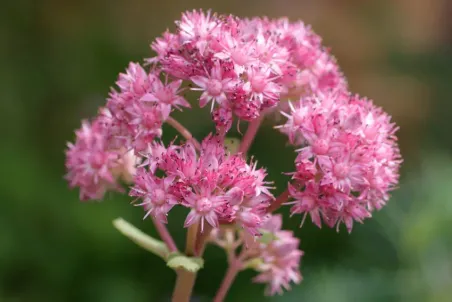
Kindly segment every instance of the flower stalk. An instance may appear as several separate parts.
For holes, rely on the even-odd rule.
[[[262,115],[251,122],[250,122],[238,150],[238,153],[240,153],[245,157],[254,140],[257,133],[259,129],[263,119]]]
[[[188,141],[192,142],[196,149],[199,150],[201,149],[201,146],[199,142],[193,136],[190,131],[186,128],[180,123],[178,121],[171,117],[168,117],[166,121],[169,125],[170,125],[176,130]]]
[[[172,297],[172,302],[190,302],[190,300],[195,283],[196,277],[196,273],[190,272],[180,268],[177,272],[177,276],[175,285]]]
[[[192,294],[196,279],[196,273],[187,271],[188,270],[180,269],[177,272],[177,276],[172,298],[172,302],[189,302]],[[195,251],[198,232],[199,224],[195,223],[187,229],[185,254],[189,256],[195,255]]]
[[[213,302],[223,302],[235,279],[238,273],[241,271],[242,267],[242,263],[237,259],[233,259],[229,264],[229,266],[218,290],[213,300]]]
[[[176,245],[171,235],[165,225],[159,221],[159,220],[154,217],[152,217],[153,222],[161,238],[166,244],[170,252],[178,252],[177,246]]]
[[[288,190],[286,190],[278,196],[271,204],[267,209],[267,213],[271,213],[279,209],[284,202],[288,201],[290,194]]]

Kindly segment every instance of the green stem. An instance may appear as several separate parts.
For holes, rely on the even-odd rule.
[[[177,273],[177,277],[175,286],[172,298],[172,302],[189,302],[191,297],[196,278],[196,273],[191,272],[181,269],[179,269]],[[193,256],[195,253],[196,241],[198,229],[198,224],[194,224],[188,228],[187,232],[186,241],[186,248],[185,252],[187,256]]]

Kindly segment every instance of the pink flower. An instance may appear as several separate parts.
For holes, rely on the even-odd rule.
[[[223,136],[228,132],[232,125],[232,110],[228,108],[220,108],[222,107],[215,109],[212,111],[212,119],[215,124],[216,129],[217,133],[218,133]]]
[[[248,80],[245,84],[243,88],[246,92],[250,94],[250,99],[257,100],[262,103],[267,99],[274,100],[279,100],[280,87],[273,80],[270,70],[264,70],[256,68],[250,68],[247,74]]]
[[[313,223],[320,228],[321,226],[321,215],[320,217],[322,206],[320,198],[321,192],[319,186],[313,181],[307,183],[303,191],[299,191],[293,186],[289,184],[289,191],[291,195],[295,200],[286,204],[292,205],[291,210],[291,214],[297,214],[304,213],[301,225],[303,224],[307,214],[309,213],[311,217]]]
[[[332,184],[336,188],[344,192],[348,192],[353,189],[357,189],[361,185],[365,183],[363,172],[364,165],[359,162],[354,161],[350,159],[351,153],[344,153],[339,156],[335,158],[322,155],[318,156],[317,158],[322,171],[324,174],[321,184]]]
[[[178,202],[177,198],[171,192],[171,186],[174,181],[174,177],[166,177],[162,179],[156,177],[151,173],[142,168],[138,170],[138,171],[135,177],[135,185],[130,191],[129,195],[142,199],[142,203],[136,205],[143,206],[146,212],[144,219],[151,215],[155,217],[163,223],[167,223],[167,214]]]
[[[243,73],[247,67],[256,62],[256,59],[254,51],[254,47],[255,45],[253,41],[247,41],[231,33],[225,32],[219,38],[219,44],[221,47],[221,51],[214,54],[215,57],[224,60],[229,60],[233,62],[234,69],[237,74]]]
[[[141,101],[146,102],[155,102],[172,106],[178,108],[181,106],[190,108],[190,104],[182,97],[178,95],[181,92],[180,87],[183,81],[181,80],[174,81],[168,84],[167,81],[168,81],[167,77],[164,85],[158,77],[158,74],[155,75],[151,82],[151,91],[144,95],[141,99]],[[169,110],[166,110],[168,115],[169,115]]]
[[[270,189],[275,189],[270,186],[274,182],[265,181],[265,177],[267,176],[265,169],[257,169],[257,161],[249,163],[251,164],[246,166],[245,171],[242,171],[241,180],[243,192],[247,192],[251,196],[256,196],[265,195],[271,198],[274,196],[270,193]]]
[[[295,107],[289,102],[288,104],[291,111],[289,114],[281,110],[281,114],[287,118],[286,124],[275,126],[274,128],[279,130],[283,133],[287,135],[291,143],[297,145],[301,145],[305,142],[305,137],[303,136],[303,132],[301,131],[303,126],[306,122],[306,118],[312,115],[311,107],[305,106],[300,102],[300,106]]]
[[[208,76],[195,76],[191,77],[191,81],[192,81],[201,88],[192,88],[192,90],[204,91],[200,98],[200,107],[204,107],[206,104],[212,100],[212,111],[215,102],[219,104],[224,106],[227,99],[226,93],[230,90],[233,83],[233,79],[226,77],[225,78],[224,69],[219,61],[215,61],[215,62]]]
[[[132,146],[138,151],[144,150],[148,144],[152,142],[154,138],[162,136],[162,131],[161,127],[163,122],[162,109],[159,105],[146,106],[138,103],[136,103],[126,109],[129,115],[128,122],[129,135],[131,135]]]
[[[196,178],[198,170],[198,160],[197,156],[196,151],[192,143],[189,142],[179,148],[175,148],[169,149],[167,153],[163,155],[163,162],[160,168],[164,170],[168,175],[174,175],[178,176],[183,179],[192,179]]]
[[[367,208],[365,203],[363,203],[356,199],[350,199],[347,203],[343,208],[338,219],[344,223],[349,233],[352,231],[353,224],[354,220],[362,224],[364,219],[369,218],[372,216],[370,212]]]
[[[243,89],[239,88],[238,90],[233,92],[230,97],[232,103],[232,107],[234,114],[238,116],[239,118],[247,121],[251,121],[260,116],[262,104],[258,99],[250,99],[247,94]]]
[[[157,57],[147,59],[147,62],[150,63],[154,64],[159,62],[165,60],[165,56],[169,53],[181,47],[178,35],[170,33],[168,30],[164,32],[162,37],[158,37],[151,45],[152,50],[153,50],[157,53]]]
[[[184,198],[184,205],[191,208],[191,210],[187,217],[183,226],[187,227],[197,222],[200,222],[201,232],[204,228],[204,220],[206,220],[212,227],[217,228],[219,227],[218,217],[215,211],[224,204],[224,199],[220,196],[210,195],[212,194],[208,192],[204,192],[199,194],[192,193]]]
[[[69,180],[70,187],[80,187],[80,200],[95,199],[102,199],[106,191],[110,189],[120,190],[112,173],[113,169],[119,165],[120,153],[117,151],[109,149],[107,140],[107,136],[100,125],[95,121],[91,124],[85,121],[82,124],[82,128],[76,131],[76,144],[68,143],[68,148],[66,152],[66,168],[69,170],[65,178]]]
[[[245,199],[237,205],[235,207],[235,213],[232,215],[235,217],[235,221],[242,227],[250,234],[254,236],[260,236],[262,233],[261,228],[265,222],[268,218],[266,210],[270,203],[270,198],[267,196],[262,194],[257,196]]]
[[[314,179],[317,174],[318,170],[316,164],[310,160],[305,158],[304,156],[299,156],[304,154],[300,152],[295,161],[296,172],[290,173],[287,174],[292,175],[292,179],[294,179],[299,183],[303,185],[307,182]]]
[[[147,91],[149,84],[149,79],[147,74],[144,70],[139,64],[135,63],[130,63],[128,68],[125,73],[119,75],[118,81],[116,83],[119,88],[123,91],[127,91],[134,94],[138,95],[142,95]]]
[[[210,11],[205,14],[200,10],[199,12],[194,10],[191,12],[185,12],[182,16],[182,20],[175,23],[178,25],[179,31],[179,35],[182,43],[195,42],[196,47],[198,48],[201,53],[204,53],[212,33],[218,25],[218,20],[214,17],[212,17]]]
[[[278,44],[278,37],[274,36],[266,37],[261,31],[256,37],[256,43],[255,48],[259,61],[269,66],[274,73],[281,75],[282,73],[282,67],[287,65],[289,60],[290,54],[289,49],[282,47]]]
[[[178,147],[172,145],[167,149],[164,145],[159,142],[154,141],[148,145],[146,151],[139,153],[143,159],[142,163],[141,163],[140,167],[147,167],[153,173],[155,173],[158,167],[164,164],[164,156],[167,152],[171,152],[168,149],[174,149]]]

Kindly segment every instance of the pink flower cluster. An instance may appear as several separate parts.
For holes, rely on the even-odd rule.
[[[123,149],[116,149],[112,147],[102,116],[90,123],[84,120],[81,129],[76,131],[76,144],[68,143],[68,149],[66,152],[66,166],[69,172],[66,177],[69,181],[71,187],[80,187],[80,200],[97,199],[102,199],[107,190],[113,190],[122,191],[116,180],[121,177],[126,182],[130,181],[132,176],[135,172],[136,159],[132,152],[128,152]]]
[[[160,72],[156,69],[147,72],[138,64],[131,62],[125,74],[120,74],[116,83],[119,88],[119,91],[112,90],[106,106],[111,114],[110,119],[110,134],[114,136],[121,144],[131,147],[137,151],[142,151],[157,137],[162,136],[162,124],[169,116],[173,107],[177,108],[184,107],[190,107],[190,105],[183,97],[179,95],[182,80],[176,80],[168,83],[168,75],[164,83],[160,80]]]
[[[303,252],[298,249],[300,240],[294,237],[293,232],[282,230],[282,215],[277,214],[275,215],[269,215],[260,228],[262,236],[257,240],[248,233],[226,226],[224,228],[216,229],[211,232],[210,241],[227,251],[229,262],[239,270],[244,270],[250,268],[254,269],[259,273],[253,280],[254,282],[267,284],[266,293],[268,295],[282,294],[284,289],[289,290],[292,282],[297,284],[302,281],[302,277],[299,271],[300,262]],[[245,246],[240,251],[238,257],[234,258],[235,250],[242,244]]]
[[[171,76],[191,82],[197,87],[191,89],[202,91],[199,104],[202,108],[211,101],[212,108],[218,106],[213,115],[220,116],[227,128],[230,124],[223,121],[230,121],[233,113],[239,118],[250,121],[258,117],[264,109],[276,107],[281,99],[336,89],[346,89],[346,83],[334,59],[321,45],[321,38],[312,32],[310,28],[301,22],[291,23],[286,19],[271,20],[264,18],[242,19],[232,16],[220,16],[195,11],[185,13],[180,21],[176,22],[178,29],[176,33],[167,32],[151,45],[157,56],[147,61],[160,64],[163,70]]]
[[[277,293],[282,294],[284,289],[290,290],[290,282],[301,283],[302,277],[299,271],[300,260],[304,253],[298,249],[300,239],[293,237],[293,232],[289,231],[281,230],[282,224],[282,215],[273,215],[262,228],[266,232],[273,238],[267,241],[261,241],[258,245],[257,250],[258,256],[262,262],[255,268],[261,273],[253,279],[256,282],[269,284],[265,292],[269,295],[273,295]]]
[[[158,143],[153,143],[145,155],[147,159],[135,176],[134,181],[135,185],[129,194],[143,200],[141,204],[147,212],[146,216],[153,215],[163,222],[167,223],[167,214],[174,206],[179,204],[190,209],[189,213],[185,221],[185,228],[199,221],[202,231],[206,221],[212,228],[218,228],[220,223],[230,223],[234,222],[254,235],[260,235],[259,231],[267,215],[266,210],[273,197],[269,191],[268,183],[264,179],[266,175],[265,170],[256,168],[255,164],[248,165],[240,154],[231,155],[225,150],[222,137],[217,136],[209,136],[203,141],[199,156],[191,142],[181,146],[171,145],[167,148]]]
[[[390,192],[397,184],[401,159],[395,133],[397,129],[388,115],[370,101],[348,93],[347,83],[334,59],[322,45],[320,37],[302,22],[291,23],[286,19],[271,20],[266,18],[241,19],[234,16],[221,16],[200,11],[183,13],[175,33],[166,32],[150,46],[158,55],[146,61],[147,67],[131,62],[125,73],[121,73],[103,108],[91,123],[85,121],[76,133],[75,144],[69,144],[66,153],[67,178],[71,187],[80,187],[80,199],[101,199],[108,190],[122,191],[121,182],[131,183],[130,193],[146,211],[145,217],[152,216],[157,224],[166,223],[169,211],[176,206],[189,208],[184,227],[199,223],[201,232],[219,232],[221,224],[244,231],[253,239],[242,247],[260,259],[256,281],[269,284],[268,294],[279,293],[293,282],[302,281],[298,268],[302,252],[298,248],[299,242],[291,232],[281,230],[281,217],[270,213],[282,204],[290,204],[292,214],[303,214],[302,222],[309,213],[314,224],[320,227],[322,222],[331,227],[344,223],[350,233],[354,221],[361,222],[386,204]],[[287,191],[275,199],[270,192],[271,182],[266,181],[266,171],[253,161],[246,163],[246,152],[265,114],[278,111],[288,119],[285,123],[276,127],[299,149]],[[208,136],[199,144],[186,129],[171,117],[172,111],[192,108],[190,104],[181,94],[190,91],[198,91],[200,108],[209,104],[216,133]],[[225,150],[224,141],[234,119],[250,122],[251,130],[244,136],[239,153],[232,154]],[[159,141],[163,134],[162,125],[166,122],[177,129],[187,141],[164,145]],[[265,233],[271,233],[274,237],[270,242],[255,239]],[[236,242],[245,243],[244,236]]]
[[[381,208],[389,198],[388,192],[394,188],[398,181],[398,172],[401,161],[395,133],[397,127],[390,121],[390,117],[379,108],[374,106],[371,101],[348,93],[339,92],[302,98],[291,106],[291,113],[283,113],[287,118],[287,123],[277,127],[289,137],[290,142],[299,147],[296,162],[296,171],[292,174],[293,184],[289,185],[289,192],[293,199],[291,211],[294,215],[298,213],[310,214],[312,221],[320,228],[322,219],[330,227],[344,223],[350,233],[354,221],[362,222],[363,219],[370,217],[373,210]]]

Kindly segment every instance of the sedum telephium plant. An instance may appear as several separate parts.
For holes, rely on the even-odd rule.
[[[146,60],[145,64],[130,63],[125,73],[121,73],[104,106],[93,120],[82,122],[82,128],[77,130],[75,143],[69,144],[66,153],[67,178],[71,187],[80,187],[80,200],[101,200],[107,191],[125,192],[124,184],[130,184],[129,194],[137,205],[144,209],[144,218],[152,219],[163,241],[149,237],[120,218],[113,223],[121,232],[146,249],[163,258],[178,274],[172,301],[180,302],[189,301],[197,272],[203,265],[202,254],[207,243],[221,246],[227,253],[229,268],[213,301],[223,301],[237,273],[245,269],[254,269],[259,273],[253,281],[267,284],[266,295],[280,294],[302,280],[298,265],[303,254],[299,247],[299,241],[291,231],[282,230],[282,216],[274,213],[282,205],[289,205],[292,215],[299,214],[302,225],[308,215],[315,225],[339,228],[342,223],[350,233],[355,221],[360,223],[386,204],[391,190],[397,185],[401,159],[395,135],[397,128],[386,113],[366,99],[348,92],[347,84],[334,59],[321,44],[321,38],[302,22],[291,23],[286,19],[271,20],[266,18],[241,19],[234,16],[221,16],[200,11],[183,13],[175,33],[167,31],[150,46],[157,55]],[[265,115],[287,139],[297,153],[293,171],[284,171],[290,178],[287,188],[276,198],[265,169],[258,167],[256,161],[247,159],[246,154]],[[175,110],[185,110],[193,106],[182,95],[190,90],[199,97],[199,106],[209,108],[216,131],[199,142],[170,114]],[[185,252],[180,252],[166,228],[169,212],[176,206],[189,209],[183,226],[188,229]],[[234,121],[250,123],[237,150],[229,151],[225,146],[225,138]],[[185,141],[174,140],[166,145],[161,142],[163,123],[167,123],[180,132]]]

